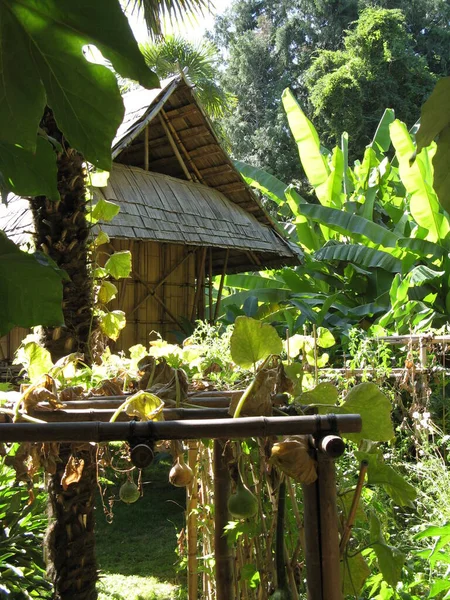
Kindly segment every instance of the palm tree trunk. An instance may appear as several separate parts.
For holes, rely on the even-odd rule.
[[[84,353],[85,362],[90,362],[89,342],[93,323],[93,295],[88,263],[89,259],[88,246],[89,228],[86,218],[86,207],[85,170],[83,157],[75,150],[70,148],[59,131],[51,111],[47,109],[41,125],[45,132],[60,144],[63,150],[58,153],[58,187],[61,199],[55,203],[44,197],[36,197],[30,200],[34,220],[36,249],[45,252],[69,276],[63,287],[63,310],[65,326],[56,328],[43,328],[42,341],[55,360],[72,352]],[[94,523],[94,507],[96,488],[96,449],[89,445],[81,449],[69,444],[61,444],[57,472],[50,477],[48,486],[49,500],[49,523],[45,544],[47,569],[54,586],[54,600],[96,600],[97,564],[95,554]],[[67,462],[71,454],[75,455],[85,462],[80,480],[63,489],[61,480],[68,467]]]
[[[56,473],[50,477],[48,485],[49,499],[49,517],[50,521],[45,540],[47,568],[48,574],[54,585],[54,600],[93,600],[97,598],[96,585],[98,575],[95,551],[94,518],[94,508],[96,484],[96,456],[95,449],[89,445],[77,450],[68,443],[60,446],[60,460]],[[76,454],[77,459],[84,462],[82,475],[80,481],[71,484],[64,490],[61,481],[71,454]]]
[[[42,251],[55,261],[58,266],[67,272],[69,280],[64,282],[63,291],[63,310],[65,321],[65,327],[43,328],[43,342],[55,360],[72,352],[79,352],[85,354],[85,359],[89,361],[89,337],[92,324],[92,283],[88,270],[88,253],[87,242],[89,234],[89,228],[86,218],[86,199],[84,159],[77,151],[69,147],[57,127],[52,114],[48,109],[41,125],[48,135],[57,140],[62,145],[62,151],[58,155],[58,188],[62,199],[58,202],[54,202],[43,196],[33,198],[30,202],[34,220],[36,249]]]

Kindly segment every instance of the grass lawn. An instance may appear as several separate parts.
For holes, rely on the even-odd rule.
[[[135,503],[128,505],[118,500],[114,505],[114,519],[111,525],[106,522],[101,507],[97,507],[97,521],[96,534],[97,554],[101,575],[98,587],[100,600],[172,600],[184,597],[185,575],[176,573],[176,532],[184,526],[185,488],[175,488],[168,483],[168,474],[171,467],[171,457],[156,462],[143,472],[144,496]],[[114,493],[118,499],[118,488]]]

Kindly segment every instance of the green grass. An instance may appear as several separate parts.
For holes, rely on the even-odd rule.
[[[185,492],[184,488],[175,488],[168,483],[168,475],[171,465],[170,457],[152,464],[143,474],[144,496],[129,506],[120,501],[114,502],[114,519],[111,525],[107,523],[99,506],[97,510],[97,521],[96,534],[97,554],[101,575],[101,579],[98,587],[100,600],[171,600],[180,597],[183,592],[185,577],[176,573],[176,564],[177,558],[175,551],[177,543],[176,534],[184,525]],[[113,490],[118,499],[118,488]]]

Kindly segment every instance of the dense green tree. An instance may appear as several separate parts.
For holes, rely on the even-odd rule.
[[[269,170],[285,180],[290,180],[302,177],[289,138],[288,130],[280,100],[282,90],[288,85],[294,90],[296,97],[309,114],[313,112],[304,75],[319,51],[344,51],[345,30],[356,30],[359,13],[368,8],[400,9],[404,12],[406,32],[412,36],[407,39],[407,46],[416,54],[421,56],[432,73],[445,74],[449,67],[450,47],[449,2],[443,0],[236,0],[228,11],[216,19],[213,39],[223,51],[225,66],[221,78],[224,89],[236,95],[238,99],[237,109],[223,120],[223,126],[236,157]],[[343,105],[342,114],[346,106],[354,110],[354,119],[357,123],[362,111],[359,96],[352,87]],[[379,112],[370,119],[363,118],[366,139],[373,135],[372,125],[381,117]],[[417,90],[412,90],[412,123],[419,117]],[[383,109],[390,104],[388,90],[376,90],[383,95]],[[419,64],[411,58],[406,67]],[[406,34],[403,30],[400,37],[405,41]],[[409,95],[405,98],[404,105],[408,103]],[[405,110],[404,118],[410,120]],[[320,121],[317,128],[322,133]],[[355,153],[360,150],[354,145]]]
[[[407,32],[405,15],[399,10],[367,8],[361,14],[354,29],[348,32],[344,39],[343,50],[320,50],[306,76],[305,83],[318,125],[327,143],[334,143],[344,131],[350,132],[354,141],[354,156],[361,154],[365,145],[369,143],[386,106],[393,108],[397,116],[411,126],[418,119],[421,106],[432,89],[435,78],[428,70],[426,59],[415,52],[412,35]]]

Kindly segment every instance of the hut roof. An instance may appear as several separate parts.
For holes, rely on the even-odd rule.
[[[111,223],[102,225],[102,229],[112,238],[128,238],[222,248],[231,250],[227,270],[238,271],[253,268],[257,265],[271,266],[276,262],[289,262],[296,256],[297,248],[285,240],[272,228],[259,222],[254,216],[225,197],[223,193],[203,185],[133,167],[115,164],[109,177],[107,187],[97,191],[106,199],[119,203],[121,210]],[[213,270],[220,270],[222,263],[221,253],[215,253],[216,259]]]
[[[147,90],[140,88],[124,94],[125,116],[112,145],[113,166],[107,186],[96,193],[121,204],[121,211],[112,223],[101,226],[113,238],[128,238],[223,248],[229,251],[228,272],[279,266],[286,264],[298,264],[301,254],[299,248],[285,239],[281,227],[265,211],[256,196],[245,182],[220,143],[208,118],[203,111],[188,80],[182,74],[162,82],[160,89]],[[0,227],[18,243],[23,243],[32,229],[31,214],[26,200],[10,196],[8,209],[0,208]],[[216,271],[220,268],[219,263],[213,266]]]

